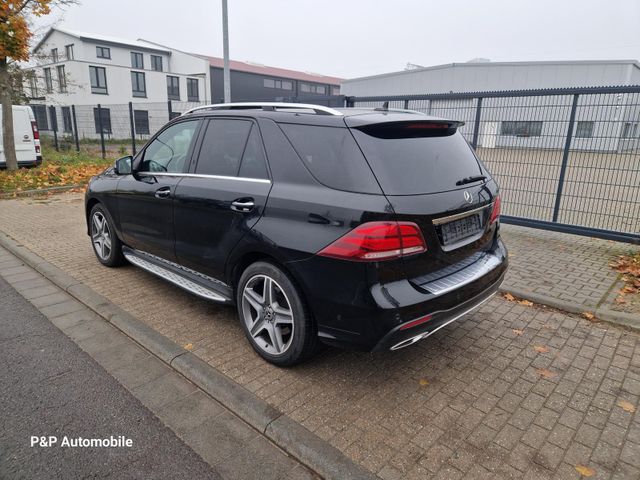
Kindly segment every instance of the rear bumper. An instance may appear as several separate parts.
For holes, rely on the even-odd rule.
[[[318,325],[318,334],[322,342],[339,347],[367,351],[377,351],[394,348],[401,348],[403,342],[411,340],[405,346],[429,335],[477,307],[496,293],[503,280],[508,265],[507,250],[500,239],[496,238],[488,251],[483,252],[490,268],[477,270],[478,274],[466,277],[460,273],[450,276],[459,283],[453,288],[435,289],[442,287],[439,283],[424,279],[402,280],[387,282],[371,281],[363,265],[315,256],[308,260],[288,264],[303,289],[308,303]],[[407,325],[429,314],[431,319],[407,329]]]

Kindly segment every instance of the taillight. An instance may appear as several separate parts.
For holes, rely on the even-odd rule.
[[[501,205],[501,201],[500,196],[496,196],[491,214],[490,220],[490,224],[492,224],[498,220],[500,215]]]
[[[400,330],[403,330],[411,328],[422,324],[427,322],[431,320],[432,316],[433,315],[429,314],[414,320],[406,323],[400,327]]]
[[[31,121],[32,132],[33,134],[34,140],[38,140],[39,138],[39,133],[36,121]]]
[[[324,256],[355,261],[373,261],[386,260],[423,252],[427,250],[426,244],[419,228],[415,223],[409,222],[368,222],[357,227],[322,250],[318,254]]]

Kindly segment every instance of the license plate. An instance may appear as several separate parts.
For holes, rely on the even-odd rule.
[[[475,214],[441,225],[441,229],[443,244],[447,245],[455,243],[463,239],[476,234],[480,231],[481,227],[480,214]]]

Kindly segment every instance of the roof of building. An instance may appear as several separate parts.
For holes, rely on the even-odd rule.
[[[106,35],[84,32],[57,27],[52,27],[35,46],[32,50],[37,51],[46,41],[51,34],[56,31],[84,40],[88,40],[107,44],[134,47],[139,49],[150,50],[171,55],[171,50],[152,43],[141,40],[133,40],[120,38]]]
[[[538,66],[553,65],[559,66],[582,65],[604,65],[608,64],[615,65],[633,65],[640,70],[640,63],[636,60],[626,59],[620,60],[578,60],[556,61],[524,61],[510,62],[474,61],[459,63],[452,63],[411,69],[348,79],[342,81],[345,83],[355,81],[401,75],[411,75],[420,72],[445,69],[453,68],[472,67],[480,68],[493,67],[506,67]]]
[[[246,62],[230,60],[230,69],[232,70],[271,76],[327,84],[338,85],[345,79],[329,76],[308,72],[304,72]],[[217,68],[223,68],[223,59],[219,57],[205,56],[201,57],[208,59],[211,66]]]

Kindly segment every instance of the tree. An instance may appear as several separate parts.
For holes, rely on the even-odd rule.
[[[12,170],[18,169],[13,128],[12,101],[15,95],[15,83],[11,74],[12,62],[29,61],[29,44],[32,34],[29,24],[29,16],[37,17],[49,14],[53,0],[0,0],[0,100],[2,107],[3,143],[7,169]]]

